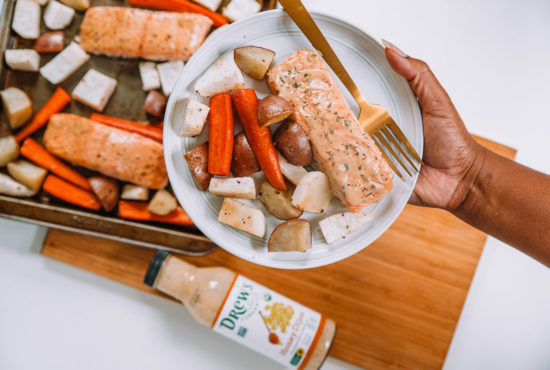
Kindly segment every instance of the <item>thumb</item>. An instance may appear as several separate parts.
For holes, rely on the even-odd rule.
[[[393,44],[384,40],[383,41],[385,48],[385,55],[391,67],[400,75],[407,79],[417,97],[422,110],[427,113],[442,114],[446,113],[451,114],[455,112],[454,107],[448,95],[426,63],[421,60],[409,57]]]

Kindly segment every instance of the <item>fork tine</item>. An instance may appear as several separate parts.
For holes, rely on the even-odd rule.
[[[384,149],[380,143],[379,144],[377,140],[374,140],[374,141],[376,145],[379,149],[383,157],[391,168],[401,179],[401,180],[405,181],[405,179],[404,177],[387,155],[384,150]],[[374,137],[375,137],[375,135],[371,135]]]
[[[394,145],[398,150],[405,158],[416,172],[418,172],[418,170],[414,163],[412,161],[410,157],[402,147],[396,140],[387,127],[385,127],[380,130]]]
[[[397,124],[392,119],[387,125],[387,126],[392,133],[404,144],[409,151],[422,166],[424,165],[423,161],[422,160],[412,145],[408,140]]]
[[[409,176],[413,176],[412,175],[404,164],[388,142],[380,132],[379,132],[375,135],[377,138],[381,143],[390,153],[407,173]]]

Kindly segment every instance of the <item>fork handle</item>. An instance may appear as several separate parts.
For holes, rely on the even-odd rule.
[[[359,90],[322,33],[309,13],[300,0],[279,0],[279,2],[312,44],[321,54],[323,58],[343,83],[356,101],[365,100]]]

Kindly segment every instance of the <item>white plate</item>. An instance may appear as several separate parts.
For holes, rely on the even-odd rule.
[[[393,191],[378,203],[366,208],[375,216],[372,221],[343,239],[330,245],[326,244],[318,226],[319,220],[345,208],[335,199],[325,215],[303,214],[312,222],[313,236],[313,247],[308,253],[267,253],[267,239],[275,227],[282,222],[269,215],[259,201],[245,201],[263,210],[266,215],[268,227],[265,240],[217,222],[217,217],[223,198],[199,190],[184,158],[185,153],[208,140],[208,129],[199,138],[181,138],[176,131],[181,119],[181,110],[176,102],[191,95],[197,98],[193,92],[195,81],[210,64],[225,51],[246,45],[262,46],[276,51],[276,56],[273,65],[277,65],[293,53],[302,49],[312,49],[311,44],[283,10],[271,10],[245,19],[224,27],[210,35],[203,45],[188,62],[179,76],[167,106],[164,129],[164,148],[166,164],[171,185],[180,203],[198,228],[212,241],[229,252],[251,262],[271,267],[291,269],[311,268],[336,262],[357,253],[378,238],[394,221],[407,203],[416,182],[416,177],[408,179],[405,184],[395,175]],[[352,77],[369,102],[383,104],[421,155],[423,146],[423,132],[420,112],[416,99],[407,82],[392,71],[385,58],[382,46],[365,32],[343,21],[327,15],[313,13],[313,17]],[[246,77],[246,87],[254,88],[260,98],[270,93],[266,81],[256,81]],[[358,109],[352,98],[340,83],[349,105],[357,113]],[[240,124],[236,124],[235,134],[241,130]]]

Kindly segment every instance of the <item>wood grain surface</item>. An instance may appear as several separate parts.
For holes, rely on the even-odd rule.
[[[221,249],[205,257],[181,257],[198,266],[225,266],[251,278],[334,319],[338,327],[336,339],[330,355],[341,360],[369,369],[401,368],[406,369],[438,369],[442,366],[487,235],[472,228],[445,211],[408,206],[388,231],[367,248],[350,258],[328,266],[307,270],[279,270],[258,266],[233,256]],[[143,277],[155,250],[58,230],[50,230],[43,247],[42,254],[148,292],[163,295],[142,284]],[[478,138],[482,144],[508,158],[515,157],[515,150],[490,141]]]

